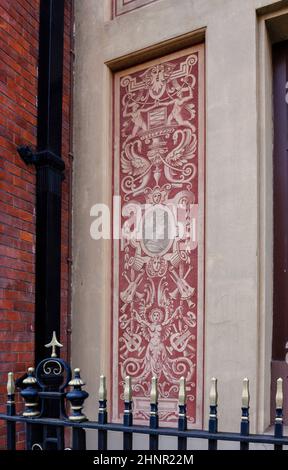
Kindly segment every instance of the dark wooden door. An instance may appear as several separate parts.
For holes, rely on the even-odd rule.
[[[277,377],[283,377],[287,399],[285,405],[285,413],[286,423],[288,420],[288,366],[285,361],[285,357],[288,350],[288,230],[288,90],[287,86],[288,82],[288,41],[273,45],[273,94],[274,116],[274,143],[273,166],[273,198],[274,252],[273,281],[274,285],[273,294],[273,333],[272,356],[272,385]],[[276,405],[271,402],[271,410]],[[274,390],[272,390],[272,402],[274,395]]]

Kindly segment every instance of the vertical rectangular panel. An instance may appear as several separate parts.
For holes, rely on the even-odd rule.
[[[122,210],[114,203],[114,229],[118,216],[125,233],[120,240],[114,240],[113,267],[113,420],[119,420],[123,410],[123,387],[126,374],[132,377],[135,421],[148,420],[151,377],[158,376],[159,392],[159,421],[172,423],[176,422],[179,381],[181,376],[186,376],[188,401],[187,408],[189,425],[201,425],[203,356],[204,258],[204,46],[200,45],[115,74],[114,86],[114,196],[120,196]]]

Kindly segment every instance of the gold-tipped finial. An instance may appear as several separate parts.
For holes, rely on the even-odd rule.
[[[218,402],[217,382],[217,378],[213,377],[211,380],[211,386],[210,390],[209,399],[210,406],[217,406]]]
[[[32,385],[38,382],[35,376],[34,375],[35,369],[33,367],[29,367],[27,371],[28,372],[28,376],[23,380],[23,384],[28,385]]]
[[[8,374],[7,387],[7,394],[9,395],[13,395],[15,392],[15,387],[14,376],[13,372],[9,372]]]
[[[249,380],[248,378],[244,378],[243,380],[242,397],[242,408],[249,408],[250,399],[249,384]]]
[[[185,377],[181,377],[180,380],[179,388],[178,403],[179,406],[183,406],[186,405],[186,381]]]
[[[282,409],[283,407],[283,380],[282,378],[278,378],[277,381],[276,402],[276,408],[278,409]]]
[[[71,386],[82,386],[86,384],[82,381],[82,380],[80,376],[80,370],[79,368],[75,368],[74,371],[74,377],[73,379],[69,381],[68,385]]]
[[[99,401],[105,401],[107,398],[106,378],[104,375],[103,375],[100,376],[99,394]]]
[[[55,330],[54,332],[53,330],[52,338],[50,342],[51,343],[46,344],[45,347],[48,348],[52,347],[52,351],[51,356],[53,358],[57,358],[56,347],[62,348],[63,346],[57,339]]]
[[[158,402],[158,396],[157,377],[153,376],[152,379],[151,390],[150,399],[150,403],[153,404],[157,404]]]
[[[130,376],[126,376],[125,380],[124,395],[124,401],[127,402],[131,402],[132,400],[132,381]]]

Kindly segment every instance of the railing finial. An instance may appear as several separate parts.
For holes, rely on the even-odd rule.
[[[217,383],[217,378],[213,377],[211,380],[211,385],[209,397],[209,401],[210,407],[213,406],[217,406],[218,404],[218,400]]]
[[[21,391],[21,395],[25,401],[25,409],[23,413],[23,417],[28,417],[35,418],[40,415],[40,411],[38,409],[39,405],[39,401],[38,390],[37,380],[35,376],[33,367],[28,367],[28,373],[27,377],[23,381],[25,388]]]
[[[74,372],[74,378],[70,381],[68,385],[73,387],[73,390],[67,393],[66,397],[70,401],[71,405],[72,415],[68,416],[70,421],[79,422],[86,421],[87,419],[86,415],[82,411],[84,404],[84,402],[89,395],[85,390],[82,390],[82,386],[85,385],[81,378],[80,373],[80,369],[75,367]]]
[[[99,401],[102,401],[107,400],[107,394],[106,381],[106,377],[103,375],[100,376],[99,394]]]
[[[242,397],[242,408],[249,408],[250,400],[249,384],[249,380],[248,378],[244,378],[243,380]]]
[[[283,436],[283,404],[284,400],[283,393],[283,381],[282,377],[277,379],[276,402],[276,410],[275,417],[274,432],[274,436],[277,438],[282,438]],[[281,444],[277,444],[273,446],[275,450],[282,450],[283,448]]]
[[[153,376],[152,379],[151,383],[150,404],[150,428],[155,429],[157,429],[159,424],[158,407],[158,390],[157,383],[158,381],[156,376]],[[150,435],[149,440],[149,449],[152,450],[156,450],[158,449],[158,445],[159,437],[158,435]]]
[[[98,420],[99,424],[107,424],[108,417],[107,408],[107,396],[106,381],[106,377],[103,375],[100,376],[99,393],[99,399]],[[107,442],[108,434],[106,430],[100,430],[99,428],[98,435],[98,449],[101,450],[107,450]]]
[[[51,357],[53,358],[57,358],[56,347],[62,348],[63,346],[57,339],[56,335],[56,331],[53,331],[51,342],[45,345],[46,348],[50,348],[52,347]]]
[[[157,377],[153,376],[152,379],[151,390],[150,399],[150,403],[153,404],[157,404],[158,402],[158,396]]]
[[[180,380],[179,388],[178,403],[179,406],[183,406],[186,405],[186,381],[185,377],[181,377]]]
[[[9,372],[8,374],[7,387],[7,393],[10,397],[10,395],[14,395],[15,391],[15,387],[14,376],[13,372]]]
[[[282,378],[278,378],[277,381],[276,399],[276,409],[282,409],[283,407],[283,380]]]
[[[132,381],[130,376],[126,376],[125,379],[124,396],[124,401],[127,402],[131,402],[132,400]]]

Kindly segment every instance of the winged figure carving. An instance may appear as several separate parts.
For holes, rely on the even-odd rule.
[[[173,137],[174,145],[176,145],[179,139],[178,145],[169,152],[166,158],[166,162],[171,166],[180,168],[184,166],[190,160],[194,157],[196,153],[197,143],[197,139],[196,134],[192,133],[191,129],[187,128],[186,129],[182,129],[174,131]]]
[[[128,174],[134,176],[138,176],[144,174],[150,168],[151,164],[147,159],[137,153],[137,152],[141,152],[141,141],[135,141],[127,144],[121,154],[121,168],[123,173]]]

